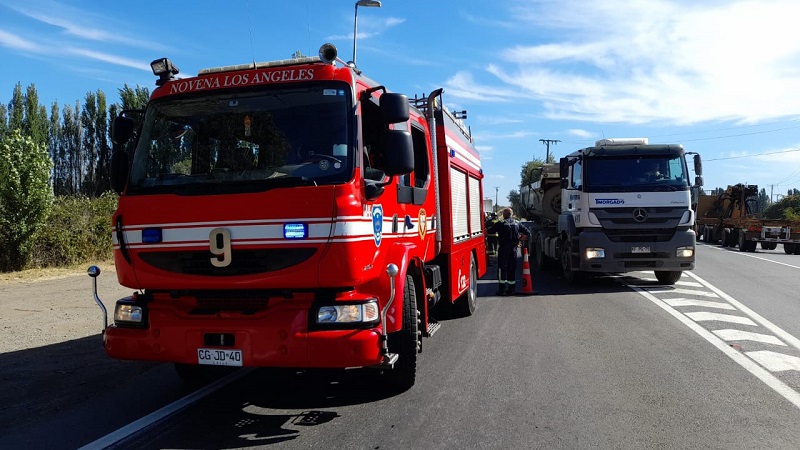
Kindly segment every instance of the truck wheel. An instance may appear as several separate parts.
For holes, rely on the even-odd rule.
[[[795,245],[797,244],[789,243],[785,243],[783,244],[784,252],[787,254],[793,254],[795,251]]]
[[[729,247],[730,243],[730,236],[731,234],[729,229],[725,228],[722,233],[721,246],[724,247]]]
[[[402,330],[388,334],[388,347],[390,352],[397,353],[399,357],[393,368],[385,371],[385,381],[393,388],[404,390],[408,389],[414,385],[416,373],[417,357],[421,341],[418,324],[418,314],[415,285],[413,278],[407,274],[403,294]]]
[[[654,271],[656,277],[659,283],[663,284],[672,285],[676,283],[682,276],[682,271]]]
[[[747,251],[747,247],[750,245],[746,239],[745,231],[736,229],[734,232],[736,234],[737,238],[737,242],[738,248],[740,252],[744,252]]]
[[[581,273],[577,271],[573,271],[572,258],[572,245],[570,240],[563,241],[561,256],[561,265],[563,278],[570,283],[581,281],[582,279]]]
[[[456,313],[461,317],[471,316],[477,308],[477,265],[474,256],[471,256],[470,265],[470,273],[469,286],[466,292],[459,298],[455,301]]]
[[[541,270],[545,270],[549,268],[549,259],[545,256],[544,251],[544,242],[543,244],[544,237],[540,234],[535,237],[534,243],[534,247],[533,251],[535,264],[537,269]]]

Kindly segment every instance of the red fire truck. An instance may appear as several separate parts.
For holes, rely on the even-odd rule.
[[[177,78],[178,69],[166,58],[152,62],[157,85],[144,112],[125,111],[112,122],[112,186],[121,195],[113,221],[114,258],[119,283],[136,291],[116,303],[111,326],[104,323],[104,344],[107,354],[115,358],[175,362],[180,376],[192,379],[210,366],[255,366],[297,368],[380,367],[382,381],[400,387],[413,386],[422,337],[432,335],[438,327],[431,310],[439,302],[469,316],[476,310],[477,279],[486,272],[481,163],[469,130],[462,122],[465,112],[451,113],[442,105],[441,90],[411,100],[367,78],[355,65],[338,59],[335,46],[325,43],[316,57],[204,69],[194,78]],[[88,273],[95,278],[100,270],[93,266]]]

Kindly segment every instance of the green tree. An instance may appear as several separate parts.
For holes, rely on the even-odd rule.
[[[44,106],[39,104],[38,92],[33,84],[27,87],[25,97],[23,126],[22,124],[23,135],[32,138],[35,145],[46,145],[48,138],[48,125],[47,111]]]
[[[7,133],[8,129],[7,121],[8,119],[8,112],[6,107],[4,104],[0,104],[0,140],[1,142]]]
[[[759,192],[757,200],[758,210],[759,213],[763,213],[766,210],[770,203],[768,194],[766,193],[766,189],[762,188]]]
[[[8,113],[9,117],[8,122],[8,129],[9,131],[17,129],[21,130],[23,129],[25,101],[22,91],[21,83],[18,82],[14,89],[12,96],[12,100],[9,102],[8,109]]]
[[[37,232],[46,220],[53,201],[53,192],[49,183],[51,164],[45,144],[38,144],[32,139],[23,135],[20,129],[12,130],[0,145],[0,271],[22,270],[30,260],[30,253]]]
[[[791,196],[787,196],[769,206],[763,213],[763,217],[769,219],[797,220],[797,216],[800,215],[800,195],[795,195]]]
[[[540,158],[535,158],[532,160],[527,162],[522,166],[520,174],[521,178],[520,186],[526,186],[539,179],[541,175],[541,169],[544,164],[544,160]]]
[[[509,193],[507,198],[513,211],[515,216],[519,218],[526,218],[526,211],[522,206],[520,193],[516,190],[511,190]]]

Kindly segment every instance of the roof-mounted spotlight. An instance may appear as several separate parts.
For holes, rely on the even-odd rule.
[[[319,56],[322,61],[327,64],[332,64],[336,59],[338,54],[338,50],[333,44],[329,43],[325,43],[320,47],[319,52]]]
[[[467,117],[467,111],[465,110],[461,110],[463,111],[454,111],[453,113],[456,119],[466,119]]]
[[[161,85],[175,77],[173,76],[179,73],[179,69],[167,58],[160,58],[151,62],[151,68],[154,74],[160,78],[156,82],[157,87]]]

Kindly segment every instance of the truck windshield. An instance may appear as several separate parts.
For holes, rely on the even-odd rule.
[[[190,193],[251,191],[295,184],[326,184],[346,182],[351,177],[353,164],[350,111],[350,94],[347,84],[322,83],[300,87],[217,94],[179,98],[167,98],[150,104],[146,113],[140,139],[133,157],[128,192],[167,192]]]
[[[585,192],[632,191],[677,191],[689,189],[689,179],[683,157],[679,155],[660,155],[658,156],[639,156],[588,158],[584,159],[583,178]]]

